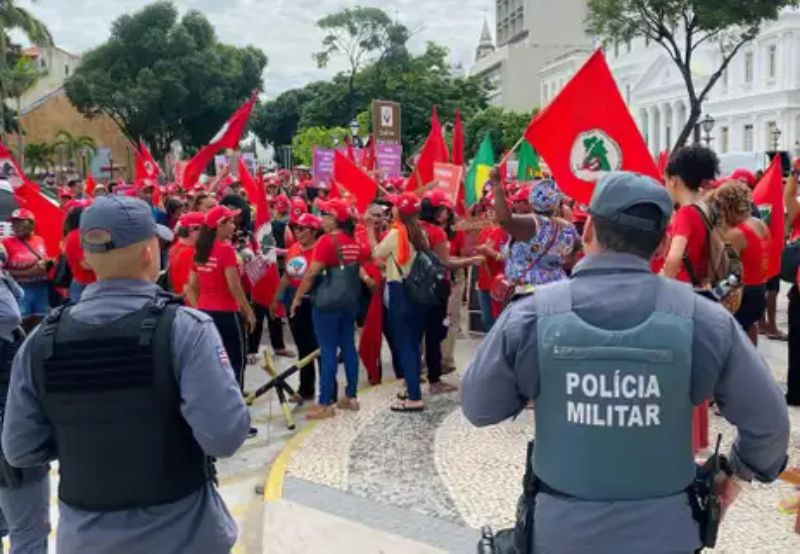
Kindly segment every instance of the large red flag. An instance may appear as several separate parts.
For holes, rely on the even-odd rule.
[[[161,170],[146,145],[141,140],[139,143],[138,150],[135,152],[136,156],[135,163],[136,179],[155,179],[161,174]]]
[[[434,163],[448,163],[449,156],[435,106],[432,108],[431,123],[431,129],[428,137],[418,157],[415,168],[406,181],[404,189],[411,192],[423,187],[434,180]]]
[[[238,175],[243,188],[246,192],[250,203],[254,206],[256,211],[255,222],[255,228],[258,229],[261,225],[270,221],[270,215],[264,187],[260,185],[251,175],[246,164],[242,158],[238,158]]]
[[[238,109],[206,146],[202,147],[194,157],[189,161],[184,170],[182,183],[180,183],[183,188],[189,188],[195,184],[204,170],[213,159],[214,155],[221,149],[229,148],[236,149],[244,131],[257,98],[255,93],[252,98]]]
[[[780,273],[781,262],[784,246],[785,229],[784,224],[784,202],[781,157],[776,155],[768,169],[753,191],[753,201],[758,207],[763,219],[770,229],[771,241],[767,270],[767,278],[772,278]]]
[[[600,49],[598,49],[551,103],[533,118],[525,134],[526,138],[547,163],[555,179],[564,193],[580,203],[589,204],[596,182],[611,171],[633,171],[661,180],[656,165],[621,95]]]
[[[359,213],[364,213],[377,194],[378,184],[356,165],[338,151],[334,154],[333,174],[334,178],[334,182],[352,194],[356,201],[356,205]]]
[[[368,275],[377,283],[377,290],[372,293],[359,343],[358,350],[360,358],[364,365],[368,375],[370,384],[376,385],[381,382],[380,359],[382,343],[383,321],[383,279],[380,270],[373,261],[363,266]]]
[[[56,202],[42,194],[38,186],[28,181],[24,173],[14,158],[4,145],[0,142],[0,166],[8,164],[13,168],[13,172],[5,171],[9,175],[8,180],[12,187],[15,198],[19,205],[23,206],[32,211],[36,219],[35,226],[35,232],[43,238],[49,256],[55,258],[59,256],[63,230],[63,222],[65,215]]]

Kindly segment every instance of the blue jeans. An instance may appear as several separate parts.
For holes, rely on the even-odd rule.
[[[399,373],[403,375],[406,382],[409,400],[418,401],[422,398],[420,383],[421,361],[421,342],[428,310],[426,307],[413,304],[407,297],[402,282],[388,282],[389,295],[388,318],[389,333],[391,337],[390,343],[394,360],[401,365]]]
[[[73,304],[77,304],[83,291],[87,285],[78,282],[74,280],[70,283],[69,292],[70,302]]]
[[[489,291],[478,290],[478,296],[481,312],[481,318],[485,333],[487,333],[491,330],[496,320],[492,313],[491,297]]]
[[[44,316],[48,314],[50,310],[49,299],[49,282],[40,282],[20,285],[24,293],[22,300],[20,302],[20,308],[22,317],[40,316]]]
[[[44,478],[25,483],[18,488],[0,487],[0,536],[8,535],[11,543],[10,554],[46,554],[48,550],[48,538],[51,529],[49,512],[50,492],[49,478],[46,474]],[[1,543],[0,545],[0,552],[4,551]]]
[[[325,406],[332,405],[334,400],[338,362],[337,355],[340,349],[344,361],[347,384],[346,389],[346,397],[351,398],[356,398],[357,394],[359,363],[355,343],[355,310],[343,310],[323,311],[314,309],[312,314],[315,332],[321,352],[321,366],[319,404]]]

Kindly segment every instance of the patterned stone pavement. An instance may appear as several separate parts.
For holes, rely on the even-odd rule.
[[[323,489],[404,510],[409,513],[450,522],[477,537],[477,529],[486,524],[500,529],[512,525],[523,472],[526,444],[535,432],[534,411],[526,410],[517,420],[482,429],[473,428],[460,413],[457,394],[427,398],[428,410],[422,414],[393,414],[388,409],[400,385],[382,386],[361,396],[362,412],[342,414],[317,426],[290,458],[287,475],[291,481],[308,485],[324,485]],[[733,553],[800,552],[800,535],[793,533],[794,517],[779,513],[778,503],[800,493],[784,482],[771,485],[749,484],[726,516],[716,552]],[[771,365],[777,380],[785,386],[786,344],[763,340],[760,349]],[[793,408],[790,464],[800,465],[800,409]],[[711,438],[722,432],[724,446],[729,445],[734,436],[733,428],[719,416],[711,415]],[[477,340],[463,340],[458,347],[459,367],[465,367],[479,344]],[[463,552],[445,544],[443,550],[451,552]],[[345,517],[334,504],[330,512]]]

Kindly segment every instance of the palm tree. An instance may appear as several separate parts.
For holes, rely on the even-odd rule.
[[[34,44],[38,46],[51,46],[53,42],[52,35],[44,23],[36,18],[28,11],[16,5],[15,0],[0,0],[0,70],[4,70],[7,66],[8,58],[8,32],[14,29],[20,31]],[[5,100],[7,96],[6,85],[0,79],[0,110],[5,111]],[[4,119],[0,113],[0,135],[4,134]]]
[[[62,153],[62,161],[65,157],[67,161],[72,167],[77,167],[78,160],[85,155],[87,163],[91,161],[96,145],[95,140],[89,136],[74,136],[66,130],[61,130],[56,133],[54,145]]]
[[[0,83],[2,83],[2,87],[8,97],[16,99],[17,120],[18,151],[24,154],[24,141],[21,123],[22,111],[22,96],[43,74],[35,62],[25,58],[19,58],[13,66],[0,68]],[[24,157],[18,161],[24,166]]]
[[[24,156],[27,166],[27,173],[32,176],[36,174],[38,169],[43,169],[48,170],[54,165],[53,158],[55,149],[54,146],[45,142],[31,142],[25,146],[24,152]]]

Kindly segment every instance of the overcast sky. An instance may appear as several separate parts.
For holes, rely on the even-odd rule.
[[[451,63],[460,62],[467,68],[473,59],[483,19],[494,20],[494,0],[393,0],[387,1],[352,0],[174,0],[182,13],[194,8],[205,14],[216,29],[220,41],[237,45],[251,44],[262,49],[269,58],[265,79],[265,91],[272,98],[281,92],[328,76],[336,70],[336,66],[323,70],[318,69],[311,54],[318,49],[323,35],[315,26],[317,19],[348,6],[367,5],[378,6],[416,32],[410,44],[413,51],[421,51],[426,41],[433,40],[448,47],[451,52]],[[18,4],[29,9],[49,27],[58,46],[75,53],[80,53],[108,39],[111,21],[121,14],[136,11],[148,3],[141,0],[20,0]]]

